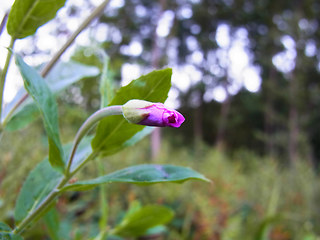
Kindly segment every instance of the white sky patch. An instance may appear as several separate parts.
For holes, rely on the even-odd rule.
[[[174,12],[170,10],[166,10],[162,15],[158,23],[158,25],[156,31],[157,35],[160,37],[167,37],[170,32],[171,28],[173,24],[174,16]]]
[[[188,36],[186,39],[186,44],[189,50],[192,51],[196,51],[194,50],[198,49],[198,43],[197,39],[193,36]]]
[[[283,44],[285,48],[285,50],[281,52],[280,52],[273,56],[272,61],[275,67],[280,71],[284,73],[288,73],[295,69],[295,61],[297,53],[295,47],[295,43],[294,39],[290,36],[286,35],[281,38],[282,45]]]
[[[316,44],[314,40],[311,40],[306,43],[305,51],[305,55],[309,57],[312,57],[316,55],[317,51],[317,49]]]
[[[179,108],[180,106],[180,104],[178,100],[179,92],[180,91],[175,88],[171,88],[169,91],[167,100],[165,101],[165,105],[170,108],[175,109]]]
[[[220,24],[217,29],[216,32],[216,38],[217,44],[218,44],[220,48],[228,48],[230,44],[230,34],[229,36],[230,29],[228,25],[226,24]]]
[[[42,41],[44,40],[42,38],[38,38],[36,43],[39,49],[39,50],[44,51],[51,51],[57,44],[57,38],[51,35],[47,35],[46,37],[46,41]]]
[[[200,33],[201,31],[201,27],[199,25],[195,24],[193,24],[190,28],[191,33],[196,35]]]
[[[121,86],[125,86],[129,84],[132,80],[139,78],[141,75],[141,69],[139,65],[138,64],[134,64],[126,63],[122,65],[121,70],[121,74],[122,78],[121,82]]]
[[[103,1],[104,0],[90,0],[91,3],[96,6],[100,5]]]
[[[76,44],[79,45],[85,46],[90,45],[90,30],[88,27],[87,29],[83,30],[78,36],[75,41]]]
[[[282,43],[286,49],[294,49],[295,47],[295,43],[294,39],[290,36],[288,35],[286,35],[282,37],[281,40]]]
[[[3,0],[1,1],[0,2],[0,19],[1,19],[0,21],[2,21],[2,20],[4,16],[6,11],[8,11],[11,7],[14,1],[15,0]]]
[[[229,63],[230,61],[228,57],[228,51],[225,49],[220,48],[216,50],[215,53],[216,56],[220,67],[226,69],[231,65]]]
[[[175,86],[183,92],[185,92],[191,87],[202,79],[203,76],[201,71],[197,70],[197,69],[194,65],[190,64],[185,64],[187,65],[180,66],[176,66],[174,69],[172,76],[172,82],[174,86]]]
[[[213,97],[216,101],[221,102],[225,101],[227,97],[227,94],[225,90],[222,86],[217,86],[219,87],[214,88],[212,93],[213,95]]]
[[[142,5],[137,5],[135,8],[135,12],[138,17],[144,17],[146,16],[148,12],[146,8]]]
[[[94,30],[95,30],[95,40],[99,41],[100,42],[104,42],[106,40],[108,32],[108,28],[107,24],[98,24]]]
[[[181,7],[178,11],[178,15],[180,18],[187,19],[191,18],[193,14],[191,7],[189,5],[185,5]]]
[[[142,44],[138,41],[135,40],[131,41],[129,45],[123,46],[121,46],[120,51],[121,53],[126,55],[137,56],[141,55],[141,54],[143,50]]]
[[[114,8],[120,8],[124,6],[125,2],[124,0],[111,0],[109,4],[109,7]]]
[[[182,70],[175,69],[175,71],[173,71],[172,78],[172,82],[174,86],[175,86],[183,92],[185,92],[190,88],[191,84],[190,74],[189,74],[184,71],[180,71]]]
[[[195,64],[199,64],[198,65],[202,63],[203,61],[203,53],[200,51],[194,51],[191,55],[191,62]]]
[[[248,54],[245,50],[244,47],[245,47],[241,41],[235,41],[232,45],[232,46],[229,52],[228,56],[230,60],[230,75],[233,77],[237,77],[244,69],[245,68],[250,64],[249,62],[249,58]]]
[[[227,94],[225,90],[222,86],[218,86],[213,89],[207,89],[204,95],[204,101],[209,102],[213,99],[216,101],[221,102],[225,101]]]
[[[259,73],[260,73],[260,70],[255,67],[249,67],[244,70],[243,75],[244,81],[244,85],[248,91],[253,92],[258,92],[260,88],[262,80]]]
[[[234,34],[232,39],[230,35],[230,27],[226,24],[220,24],[217,29],[215,37],[218,45],[220,48],[212,52],[208,60],[211,65],[210,70],[214,77],[219,78],[227,77],[229,83],[227,87],[218,86],[213,89],[209,90],[205,93],[205,101],[215,100],[219,102],[223,102],[229,94],[233,95],[237,94],[242,87],[244,87],[251,92],[256,92],[260,90],[261,82],[260,71],[258,67],[253,66],[250,53],[247,49],[249,43],[247,30],[244,28],[239,28]],[[292,45],[292,42],[287,41],[287,45]]]

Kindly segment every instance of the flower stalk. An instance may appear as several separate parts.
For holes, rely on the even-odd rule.
[[[14,37],[13,39],[12,37],[10,43],[8,47],[8,52],[5,63],[4,67],[1,73],[0,74],[0,120],[2,117],[3,99],[3,95],[4,91],[5,81],[7,74],[10,62],[12,56],[12,52],[11,49],[13,49],[15,41]],[[3,128],[2,125],[1,128]]]
[[[75,137],[69,158],[68,157],[67,166],[64,174],[57,185],[35,209],[29,213],[29,215],[18,224],[12,232],[14,234],[21,234],[30,224],[38,219],[52,204],[62,192],[60,191],[78,171],[89,161],[95,158],[99,154],[98,150],[93,152],[73,170],[72,167],[72,163],[78,146],[82,139],[94,125],[107,116],[118,115],[123,115],[129,122],[139,124],[151,126],[158,126],[162,127],[166,126],[173,127],[178,127],[184,122],[184,117],[179,112],[167,108],[161,103],[155,103],[139,100],[131,100],[122,106],[118,105],[110,106],[99,110],[90,116],[79,129]],[[106,218],[102,221],[105,222]]]
[[[24,230],[27,227],[40,216],[44,212],[48,209],[55,200],[61,193],[60,189],[64,187],[75,174],[89,161],[95,158],[99,154],[96,152],[91,153],[81,164],[74,169],[71,169],[73,159],[77,148],[81,140],[92,127],[98,122],[102,119],[108,116],[115,115],[122,115],[122,106],[111,106],[103,109],[99,110],[90,116],[79,129],[76,135],[69,158],[67,163],[66,174],[62,177],[60,181],[57,185],[38,206],[21,222],[15,228],[11,233],[17,234],[21,234]]]
[[[66,176],[70,175],[71,172],[73,172],[71,168],[73,159],[77,148],[81,140],[94,125],[102,119],[108,116],[115,115],[121,115],[122,113],[122,106],[114,105],[116,106],[112,106],[101,109],[96,112],[89,117],[83,124],[78,131],[75,137],[72,148],[71,153],[67,162],[67,166],[65,174]]]

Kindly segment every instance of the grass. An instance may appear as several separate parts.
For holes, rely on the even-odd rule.
[[[225,240],[230,239],[253,240],[313,240],[320,239],[320,208],[318,203],[320,199],[319,177],[308,163],[302,159],[293,167],[281,166],[278,160],[258,156],[246,150],[240,151],[230,156],[213,148],[200,144],[196,149],[164,141],[159,157],[155,160],[150,160],[150,146],[149,139],[145,139],[135,146],[103,160],[104,168],[108,172],[136,164],[156,162],[185,166],[189,166],[205,175],[212,183],[192,181],[181,184],[161,184],[143,187],[125,184],[113,184],[107,186],[107,197],[109,205],[109,225],[114,226],[119,220],[132,201],[139,200],[144,204],[155,203],[163,204],[172,208],[176,213],[175,217],[168,227],[168,232],[165,238],[174,240],[191,239]],[[45,144],[41,144],[34,148],[26,144],[30,138],[39,139],[41,134],[31,127],[25,132],[19,132],[5,136],[9,140],[2,142],[1,150],[3,158],[0,168],[1,189],[0,194],[0,214],[6,222],[11,222],[15,198],[23,181],[34,164],[40,161],[45,153]],[[58,202],[57,207],[60,218],[64,219],[61,223],[66,232],[71,231],[73,238],[86,239],[97,232],[100,213],[99,200],[99,190],[95,190],[77,193],[66,193]],[[87,179],[97,176],[98,172],[96,161],[92,161],[79,175],[78,179]],[[34,239],[47,234],[42,221],[37,228],[31,231],[26,239]],[[19,139],[14,142],[10,138]]]

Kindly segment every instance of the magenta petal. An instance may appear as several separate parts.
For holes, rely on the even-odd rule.
[[[177,128],[181,126],[185,119],[182,114],[174,110],[167,110],[163,113],[163,117],[164,125],[166,126],[173,127]]]
[[[175,110],[168,109],[161,103],[156,103],[151,106],[143,109],[148,110],[149,113],[139,124],[151,126],[165,127],[167,126],[176,128],[181,126],[185,119],[182,114],[178,112]]]

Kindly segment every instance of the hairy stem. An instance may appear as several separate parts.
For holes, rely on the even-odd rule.
[[[58,189],[62,186],[64,186],[68,181],[69,180],[65,177],[63,178],[62,178],[58,185],[53,189],[41,203],[36,209],[32,212],[19,224],[18,224],[12,232],[12,233],[17,234],[21,234],[24,230],[27,227],[42,213],[46,210],[48,209],[52,202],[56,199],[59,194],[60,193]]]
[[[115,115],[122,115],[122,106],[111,106],[103,109],[99,110],[89,117],[80,128],[76,135],[68,162],[66,174],[62,177],[60,181],[57,185],[37,207],[19,224],[16,227],[13,231],[14,234],[19,234],[23,232],[26,227],[27,227],[34,221],[44,212],[48,209],[57,197],[61,194],[61,190],[78,171],[89,161],[95,158],[98,154],[98,152],[93,152],[80,164],[74,170],[70,171],[72,163],[77,147],[81,140],[90,129],[99,121],[104,118],[108,116]]]
[[[72,170],[71,167],[74,156],[77,148],[81,140],[94,125],[102,119],[106,117],[106,116],[117,115],[121,115],[122,113],[122,106],[116,105],[118,106],[112,106],[101,109],[96,112],[89,117],[83,124],[78,131],[74,140],[72,148],[71,153],[67,162],[67,166],[65,175],[69,175]]]
[[[6,76],[8,71],[9,66],[12,54],[11,49],[13,49],[15,40],[14,38],[11,38],[10,45],[9,43],[8,50],[9,48],[5,63],[4,67],[1,73],[0,80],[0,120],[1,118],[2,113],[3,97],[4,89]]]
[[[77,168],[77,171],[75,171],[71,174],[68,176],[64,176],[57,185],[47,196],[23,221],[18,224],[12,232],[14,234],[20,234],[31,224],[36,220],[37,220],[40,215],[49,209],[51,205],[57,198],[61,193],[60,189],[64,187],[69,181],[77,172],[81,168]],[[85,163],[93,159],[97,156],[97,153],[93,152],[84,160],[84,164]],[[84,165],[82,163],[81,167]]]

